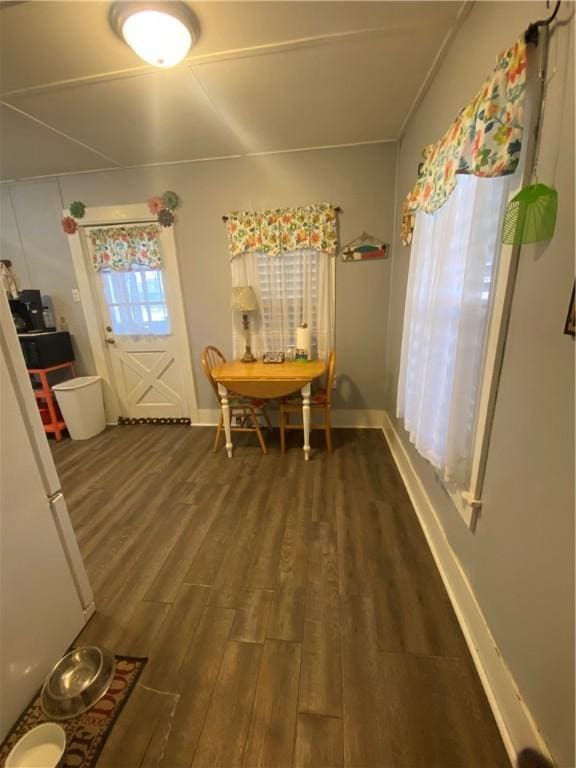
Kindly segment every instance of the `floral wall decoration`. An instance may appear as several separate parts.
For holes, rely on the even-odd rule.
[[[69,235],[75,234],[77,230],[77,224],[75,219],[69,216],[65,216],[67,217],[62,218],[61,223],[62,228],[65,233]]]
[[[163,227],[171,227],[175,220],[174,211],[180,204],[179,196],[174,191],[168,190],[161,196],[154,196],[148,200],[148,208],[152,214],[156,216],[159,224]],[[68,208],[70,215],[64,217],[61,221],[61,225],[64,232],[69,235],[75,234],[78,228],[77,220],[81,219],[85,216],[86,207],[84,203],[80,201],[75,201],[70,204]]]
[[[233,259],[247,252],[261,252],[273,256],[286,252],[311,248],[332,255],[336,253],[337,238],[336,211],[328,203],[313,205],[304,207],[254,211],[232,211],[226,221],[230,254]]]
[[[431,214],[444,204],[454,189],[457,173],[469,174],[484,177],[495,177],[514,173],[520,159],[523,131],[524,103],[526,87],[526,44],[523,38],[499,56],[496,67],[475,97],[461,112],[439,142],[428,146],[423,151],[424,161],[419,169],[419,178],[404,202],[401,238],[403,245],[410,245],[414,224],[414,215],[419,209]]]
[[[69,209],[71,216],[76,219],[80,219],[84,217],[85,213],[86,207],[84,203],[80,201],[75,201],[70,204]]]
[[[179,196],[174,191],[167,191],[161,196],[155,196],[149,199],[148,203],[148,207],[151,213],[156,216],[159,224],[164,227],[171,227],[175,220],[173,211],[180,206]]]
[[[62,218],[61,223],[62,229],[66,234],[73,235],[77,230],[77,219],[80,219],[84,217],[86,208],[83,202],[75,201],[70,204],[68,208],[70,215]]]

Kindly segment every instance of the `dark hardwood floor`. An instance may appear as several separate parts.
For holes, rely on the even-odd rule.
[[[304,463],[300,433],[291,433],[288,453],[280,455],[276,437],[267,436],[270,453],[263,457],[253,435],[235,435],[235,455],[212,454],[213,429],[145,425],[112,428],[90,441],[53,444],[53,453],[95,595],[97,611],[78,641],[106,645],[117,653],[150,657],[143,676],[111,733],[97,767],[230,768],[322,768],[344,766],[352,768],[495,768],[510,766],[496,726],[439,575],[380,430],[335,430],[335,454],[325,454],[320,434],[314,432],[312,461]]]

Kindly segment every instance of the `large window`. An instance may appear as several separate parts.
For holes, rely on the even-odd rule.
[[[405,313],[397,410],[417,449],[438,471],[442,479],[451,487],[466,491],[471,487],[475,440],[489,322],[499,261],[502,220],[508,196],[510,177],[483,178],[463,175],[457,177],[456,188],[445,204],[432,214],[418,212],[414,232]]]
[[[312,329],[312,355],[326,359],[333,345],[334,311],[334,257],[313,249],[304,249],[272,256],[262,253],[247,253],[232,262],[233,285],[251,285],[255,290],[258,300],[258,310],[251,318],[253,352],[258,355],[264,352],[288,351],[294,349],[296,329],[303,321]],[[243,352],[244,338],[239,318],[235,318],[234,333],[234,352],[237,357]]]

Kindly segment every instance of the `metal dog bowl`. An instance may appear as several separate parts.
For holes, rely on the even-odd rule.
[[[46,679],[41,694],[41,707],[46,716],[55,720],[64,720],[75,717],[85,712],[105,695],[114,677],[116,666],[115,656],[108,650],[90,646],[75,649],[64,656],[54,668]]]

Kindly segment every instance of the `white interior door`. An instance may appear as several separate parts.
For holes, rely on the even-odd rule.
[[[128,271],[107,269],[92,273],[110,365],[114,380],[112,384],[119,400],[122,416],[130,418],[150,417],[157,418],[190,417],[187,406],[182,362],[180,353],[181,343],[177,336],[174,320],[174,302],[181,299],[170,286],[171,278],[169,266],[164,259],[162,268],[156,269],[135,265]]]

